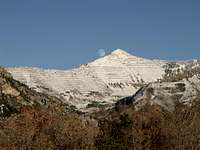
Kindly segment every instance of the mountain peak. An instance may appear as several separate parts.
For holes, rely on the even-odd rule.
[[[111,54],[113,54],[119,56],[129,56],[131,55],[124,50],[122,49],[118,49],[114,50]]]

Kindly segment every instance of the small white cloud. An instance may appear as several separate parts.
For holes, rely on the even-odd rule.
[[[105,56],[106,53],[104,49],[99,49],[98,51],[98,55],[101,57]]]

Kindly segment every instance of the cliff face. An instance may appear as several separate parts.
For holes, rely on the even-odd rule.
[[[115,102],[118,98],[127,96],[131,95],[135,92],[142,86],[150,82],[153,82],[161,78],[165,72],[163,67],[166,63],[165,61],[155,60],[150,60],[138,57],[131,55],[120,49],[119,49],[106,56],[85,65],[83,65],[78,68],[70,70],[47,70],[36,68],[8,68],[8,71],[12,74],[14,78],[18,80],[39,92],[43,92],[51,95],[56,96],[61,99],[65,102],[69,103],[75,106],[80,109],[87,107],[87,105],[96,101],[100,103],[105,102],[109,104]]]

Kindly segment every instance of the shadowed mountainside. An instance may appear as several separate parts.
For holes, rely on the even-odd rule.
[[[69,105],[61,103],[63,102],[58,99],[59,98],[54,97],[41,93],[35,92],[37,91],[32,90],[24,84],[23,84],[16,80],[12,78],[11,74],[6,71],[5,69],[1,68],[0,69],[0,116],[5,117],[9,116],[14,113],[19,113],[23,107],[40,108],[48,109],[49,110],[58,112],[63,113],[69,110],[71,110],[70,109]]]

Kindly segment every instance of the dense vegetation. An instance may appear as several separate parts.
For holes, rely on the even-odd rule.
[[[105,119],[99,119],[98,123],[90,118],[86,119],[75,113],[70,113],[63,115],[53,113],[46,110],[27,108],[23,108],[19,114],[14,114],[8,118],[4,118],[0,123],[0,149],[45,149],[62,149],[60,150],[69,149],[103,149],[107,150],[118,149],[122,150],[125,149],[135,149],[139,150],[148,149],[154,150],[161,149],[200,149],[200,100],[198,99],[192,107],[185,106],[181,104],[177,104],[175,112],[167,112],[163,110],[158,106],[154,105],[155,106],[145,105],[142,109],[137,111],[131,106],[117,110],[119,111],[113,110],[105,115],[108,117],[102,117]]]
[[[134,149],[138,150],[148,149],[152,150],[165,149],[176,149],[180,150],[187,149],[200,149],[200,112],[200,104],[199,100],[194,103],[193,107],[189,107],[181,104],[177,104],[175,112],[167,112],[163,110],[159,106],[153,105],[155,106],[146,105],[140,111],[135,111],[132,107],[122,110],[118,112],[113,112],[111,119],[105,119],[99,123],[100,130],[96,139],[96,146],[102,149]]]

